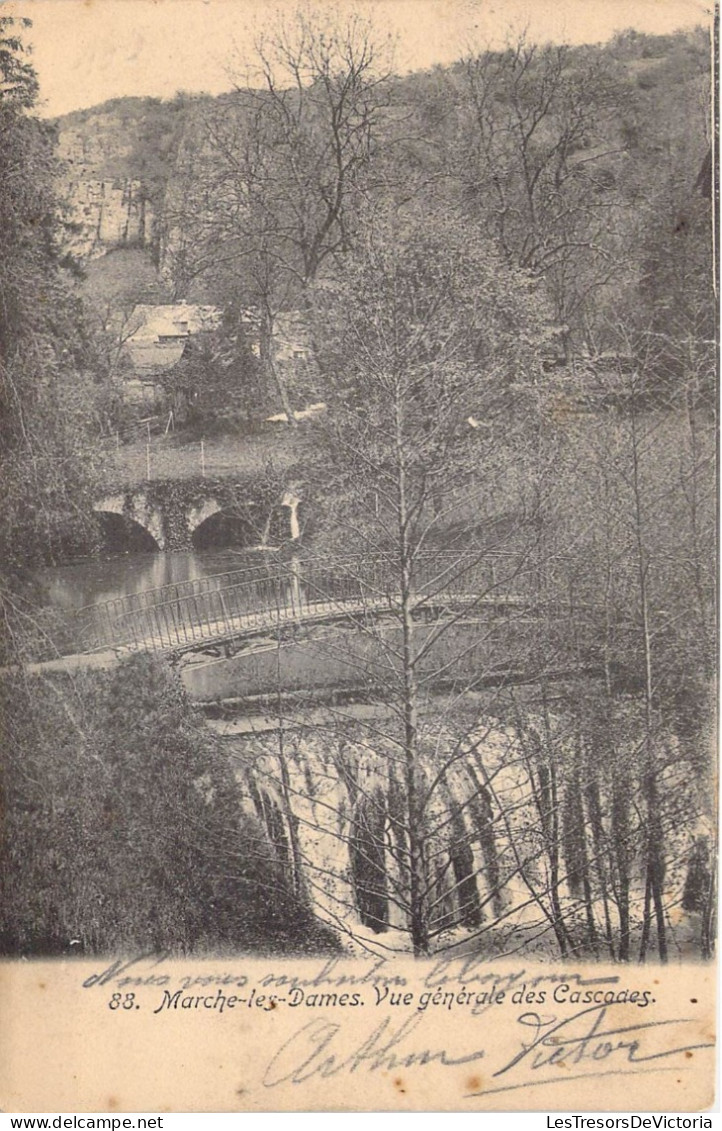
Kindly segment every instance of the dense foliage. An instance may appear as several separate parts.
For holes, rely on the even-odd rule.
[[[334,943],[314,925],[306,908],[287,890],[283,870],[274,862],[269,843],[254,817],[242,811],[236,783],[227,762],[184,698],[176,678],[161,664],[141,657],[108,674],[3,678],[2,689],[2,853],[0,857],[0,949],[7,954],[109,953],[118,951],[195,952],[227,950],[317,950]]]
[[[17,588],[17,576],[31,565],[54,560],[70,549],[87,547],[92,536],[91,502],[97,464],[92,445],[96,433],[95,388],[87,367],[92,354],[79,305],[63,272],[57,239],[58,205],[55,188],[56,169],[51,131],[32,114],[38,85],[13,21],[5,17],[0,23],[0,290],[0,476],[4,485],[0,512],[0,551],[4,615],[12,620],[13,602],[8,591]]]

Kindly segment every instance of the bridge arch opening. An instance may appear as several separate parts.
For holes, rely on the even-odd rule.
[[[96,518],[100,529],[102,548],[107,553],[146,553],[159,552],[159,547],[157,542],[147,529],[138,522],[126,515],[110,511],[97,511]]]
[[[194,549],[211,549],[236,548],[246,549],[258,546],[261,541],[259,533],[249,521],[238,515],[224,510],[219,510],[202,521],[192,532],[191,541]]]

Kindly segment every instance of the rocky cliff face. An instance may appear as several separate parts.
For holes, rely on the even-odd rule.
[[[69,180],[63,185],[66,205],[66,250],[76,258],[86,260],[97,258],[114,249],[126,247],[153,248],[155,212],[141,181],[126,178],[109,180],[87,179]]]
[[[170,103],[149,99],[119,99],[91,109],[67,115],[56,121],[57,154],[62,164],[60,191],[65,207],[66,249],[75,257],[85,261],[98,258],[113,250],[131,247],[146,249],[155,258],[159,239],[159,218],[169,178],[173,167],[176,144],[184,129],[185,107],[181,100]]]

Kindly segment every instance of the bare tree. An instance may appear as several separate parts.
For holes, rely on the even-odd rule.
[[[511,552],[494,573],[489,536],[464,524],[482,500],[507,472],[506,497],[514,494],[510,455],[514,445],[513,404],[534,364],[534,298],[525,280],[489,258],[489,248],[462,246],[459,231],[443,225],[430,233],[407,215],[374,232],[338,278],[317,284],[317,331],[330,413],[313,435],[316,460],[330,506],[325,517],[326,551],[341,544],[363,556],[356,580],[363,609],[381,600],[396,626],[389,640],[370,622],[387,688],[396,706],[400,730],[392,739],[400,789],[409,923],[414,952],[427,953],[430,944],[428,851],[430,798],[445,780],[443,771],[432,790],[422,767],[423,727],[419,717],[420,702],[446,670],[451,685],[457,677],[453,656],[445,656],[441,640],[470,609],[437,618],[437,611],[455,592],[473,593],[472,610],[512,584],[524,555],[511,553],[515,531],[506,534]],[[374,574],[364,577],[370,557],[377,563]],[[491,538],[496,551],[506,536]]]
[[[301,10],[258,39],[256,46],[257,65],[234,95],[202,109],[192,135],[200,141],[200,150],[186,146],[182,158],[191,191],[179,193],[177,225],[184,238],[168,245],[167,268],[186,288],[192,279],[212,273],[221,278],[236,301],[256,309],[260,322],[260,357],[269,384],[276,389],[290,424],[296,424],[288,389],[274,357],[274,337],[280,312],[307,307],[307,291],[327,262],[351,248],[355,232],[355,204],[372,159],[374,139],[389,61],[388,45],[376,41],[371,26],[357,15],[321,18]]]
[[[625,203],[615,188],[626,146],[620,132],[621,89],[609,59],[603,59],[592,48],[584,52],[561,45],[538,46],[521,35],[504,50],[466,56],[461,72],[459,94],[463,149],[457,167],[464,204],[498,241],[506,257],[544,279],[566,352],[573,342],[595,348],[589,320],[599,292],[618,276],[624,261],[619,254],[625,226]]]

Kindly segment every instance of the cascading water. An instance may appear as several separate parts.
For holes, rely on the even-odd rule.
[[[288,510],[286,529],[288,533],[288,538],[292,543],[300,538],[300,525],[298,515],[298,508],[301,502],[300,497],[293,491],[289,489],[284,494],[280,503],[273,506],[268,514],[259,545],[252,547],[253,551],[276,552],[280,547],[271,542],[271,536],[274,519],[279,508],[283,508]],[[282,536],[281,541],[287,540]]]
[[[375,937],[384,936],[384,952],[408,949],[406,843],[404,829],[404,781],[395,767],[395,741],[384,734],[390,730],[388,708],[377,706],[375,717],[368,708],[350,707],[333,713],[333,724],[326,723],[320,737],[311,731],[284,730],[282,775],[277,733],[233,733],[228,721],[208,721],[232,749],[246,809],[260,819],[283,865],[289,839],[284,795],[298,824],[297,835],[314,906],[324,920],[343,925],[349,937],[373,951]],[[506,825],[479,811],[479,799],[484,793],[470,767],[478,753],[465,759],[452,758],[441,790],[428,805],[428,913],[430,926],[442,942],[460,941],[465,934],[498,917],[503,923],[516,898],[516,864],[505,837]],[[523,831],[523,819],[528,813],[527,784],[510,749],[509,735],[484,720],[478,737],[483,737],[483,757],[502,797],[510,794],[514,816]],[[525,921],[524,898],[514,920],[516,926]],[[433,763],[426,766],[430,780],[437,774],[435,743]],[[373,740],[366,728],[372,724]]]
[[[284,495],[280,506],[289,508],[289,531],[291,541],[296,541],[300,536],[300,526],[298,516],[298,509],[301,499],[293,491],[287,490]]]

